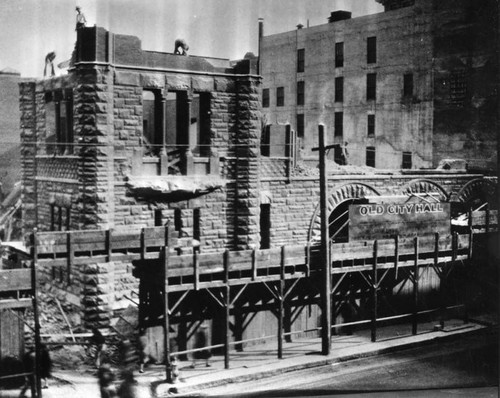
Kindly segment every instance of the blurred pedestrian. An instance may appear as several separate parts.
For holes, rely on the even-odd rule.
[[[202,324],[195,336],[195,346],[194,348],[198,349],[207,347],[208,343],[208,327],[206,324]],[[209,359],[211,358],[211,351],[208,347],[207,349],[193,352],[193,360],[191,368],[195,368],[197,359],[205,360],[206,367],[210,367]]]
[[[119,347],[120,361],[120,365],[123,370],[128,370],[135,366],[136,360],[136,351],[131,342],[128,338],[124,338],[126,339],[121,340]]]
[[[137,382],[134,377],[132,370],[128,369],[124,369],[121,374],[122,380],[117,390],[117,396],[120,398],[137,398]]]
[[[25,383],[22,388],[19,397],[25,397],[26,391],[30,388],[33,397],[36,389],[35,376],[36,371],[35,366],[36,351],[34,347],[23,355],[23,365],[25,373],[31,373],[33,374],[25,377]],[[40,377],[42,380],[42,388],[48,388],[48,380],[51,376],[52,367],[52,363],[49,352],[46,346],[42,344],[39,352],[40,356],[39,361]]]
[[[92,335],[90,339],[90,343],[95,347],[95,355],[94,359],[96,368],[99,369],[103,361],[105,354],[107,348],[105,339],[101,332],[95,326],[92,330]]]
[[[139,359],[139,371],[140,373],[144,373],[144,368],[147,361],[148,355],[147,356],[148,342],[148,338],[147,338],[145,329],[140,329],[139,334],[137,340],[137,344]]]
[[[98,379],[101,398],[117,398],[117,393],[115,385],[114,386],[115,377],[114,373],[111,368],[108,364],[102,364],[98,370]]]

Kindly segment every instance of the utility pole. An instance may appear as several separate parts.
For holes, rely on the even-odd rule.
[[[329,355],[331,351],[331,268],[329,244],[329,231],[328,224],[327,203],[328,187],[326,173],[326,164],[325,159],[327,150],[334,147],[333,145],[325,146],[324,128],[324,124],[318,124],[319,147],[311,149],[314,151],[319,151],[320,187],[320,207],[321,229],[321,258],[322,274],[324,282],[321,292],[321,302],[322,312],[321,316],[322,332],[322,355]]]

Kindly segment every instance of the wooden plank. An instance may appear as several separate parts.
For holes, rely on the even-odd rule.
[[[30,298],[23,298],[19,299],[6,299],[0,300],[0,310],[10,309],[23,308],[27,308],[32,306],[32,299]]]
[[[0,292],[12,291],[21,290],[29,290],[32,288],[31,277],[31,273],[30,269],[13,269],[9,270],[0,270]]]

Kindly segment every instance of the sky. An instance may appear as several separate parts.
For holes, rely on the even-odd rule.
[[[76,39],[75,27],[76,5],[80,6],[87,20],[87,26],[97,25],[118,34],[134,35],[140,38],[143,50],[173,52],[175,38],[184,38],[190,47],[189,54],[232,59],[240,59],[249,51],[257,53],[258,18],[264,18],[264,34],[267,35],[294,30],[299,23],[312,26],[324,24],[332,11],[343,10],[351,11],[354,17],[384,11],[375,0],[0,0],[0,69],[11,68],[20,72],[23,77],[42,77],[45,55],[52,51],[56,52],[55,64],[69,59]],[[56,74],[62,73],[56,69]]]

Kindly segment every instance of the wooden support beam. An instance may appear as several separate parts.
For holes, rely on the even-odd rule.
[[[41,356],[41,349],[40,328],[38,306],[38,294],[37,271],[38,244],[37,237],[37,231],[35,227],[33,231],[33,253],[32,272],[31,276],[32,282],[32,292],[33,308],[35,339],[35,390],[36,398],[42,398],[41,373],[41,364],[40,360]]]
[[[372,278],[372,298],[373,302],[371,324],[371,341],[376,343],[377,335],[376,325],[377,319],[377,307],[378,303],[377,296],[378,286],[377,275],[378,271],[377,264],[377,258],[378,242],[376,239],[373,244],[373,255]]]
[[[414,240],[415,252],[415,259],[413,271],[413,303],[412,326],[412,334],[415,335],[417,334],[418,316],[418,300],[419,278],[418,256],[419,254],[419,238],[415,236]]]
[[[198,291],[199,289],[199,282],[200,270],[199,259],[197,250],[193,250],[193,263],[194,283],[194,290]]]
[[[171,228],[169,221],[165,226],[164,244],[163,251],[163,273],[162,271],[164,282],[163,286],[164,304],[163,312],[164,322],[164,340],[165,362],[166,379],[167,383],[172,383],[172,374],[170,354],[170,337],[169,335],[170,331],[169,296],[169,255],[170,251],[169,249]],[[146,250],[144,231],[142,228],[141,233],[141,257],[145,256]]]
[[[399,278],[398,277],[398,273],[399,257],[399,237],[397,234],[394,239],[394,246],[395,244],[394,252],[395,250],[394,257],[394,263],[395,275],[395,279]]]
[[[280,277],[279,286],[279,293],[277,294],[278,298],[278,329],[277,333],[278,343],[278,358],[281,359],[283,358],[283,344],[284,312],[284,298],[285,276],[285,265],[286,255],[285,246],[281,246],[281,251]]]
[[[229,276],[230,260],[229,251],[225,250],[223,258],[224,268],[225,295],[225,325],[224,348],[224,365],[225,369],[230,369],[230,357],[229,353],[230,341],[230,313],[231,301],[229,280]]]
[[[113,230],[110,229],[106,230],[106,234],[105,245],[107,253],[107,262],[111,262],[112,260],[112,231]]]
[[[72,233],[68,231],[67,234],[67,247],[68,253],[67,260],[66,279],[68,286],[70,286],[72,281],[72,278],[71,278],[74,260],[74,252],[72,242]]]

